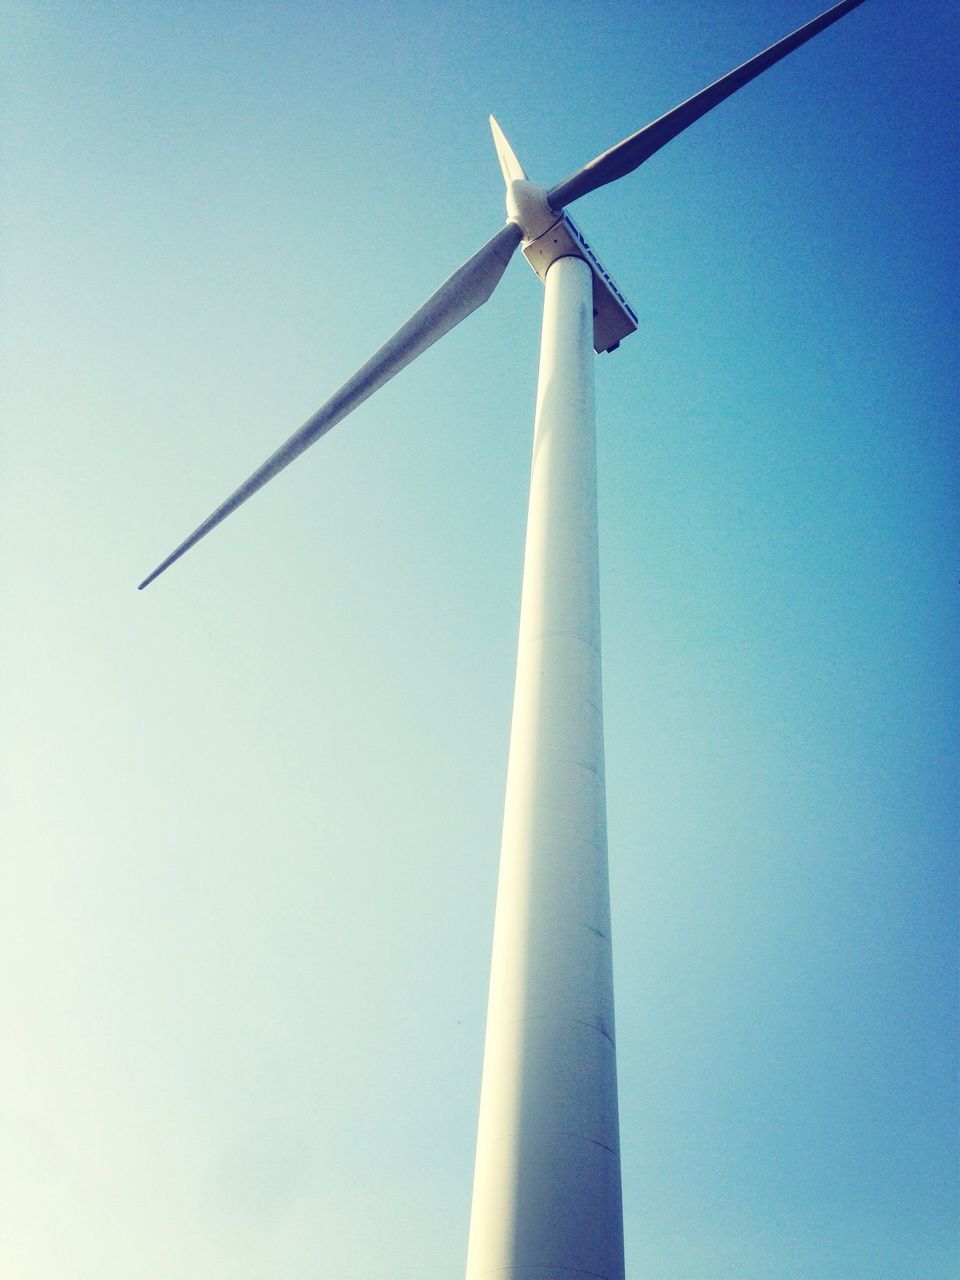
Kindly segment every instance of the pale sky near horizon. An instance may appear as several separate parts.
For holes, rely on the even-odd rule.
[[[519,255],[492,299],[143,594],[135,584],[503,221],[502,183],[486,119],[494,112],[530,175],[549,184],[826,7],[825,0],[652,0],[648,3],[125,3],[6,0],[2,13],[3,125],[0,520],[3,880],[0,884],[0,1275],[11,1280],[429,1280],[463,1273],[518,609],[541,288]],[[716,110],[633,174],[572,210],[641,320],[638,332],[597,366],[606,747],[628,1280],[953,1280],[957,1267],[957,127],[957,13],[947,2],[871,0]]]

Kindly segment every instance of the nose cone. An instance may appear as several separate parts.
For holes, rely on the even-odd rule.
[[[545,189],[526,179],[513,179],[506,184],[506,205],[508,221],[515,222],[522,230],[525,244],[537,239],[558,222],[559,215],[550,208]]]

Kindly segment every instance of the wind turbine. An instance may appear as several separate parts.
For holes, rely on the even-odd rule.
[[[547,189],[530,182],[494,118],[490,121],[506,187],[507,223],[454,273],[360,369],[142,582],[145,587],[352,410],[490,297],[519,245],[545,287],[545,294],[516,678],[492,960],[467,1270],[468,1280],[490,1275],[558,1280],[575,1276],[623,1280],[624,1264],[605,811],[599,619],[593,352],[613,351],[637,326],[637,318],[566,211],[571,202],[625,176],[716,105],[863,2],[844,0]]]

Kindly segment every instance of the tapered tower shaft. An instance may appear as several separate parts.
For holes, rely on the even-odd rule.
[[[576,1275],[622,1280],[624,1272],[602,725],[593,364],[592,274],[585,261],[570,257],[557,260],[547,272],[515,693],[492,963],[467,1273],[468,1280],[486,1276],[567,1280]]]

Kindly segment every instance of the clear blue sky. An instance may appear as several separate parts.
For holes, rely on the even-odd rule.
[[[458,1276],[464,1264],[516,630],[541,286],[519,258],[490,302],[142,595],[137,582],[503,221],[502,184],[485,117],[495,112],[532,177],[550,183],[816,13],[826,0],[653,0],[649,3],[5,3],[4,10],[2,506],[3,833],[0,1273],[12,1280],[381,1280]],[[628,1280],[951,1280],[956,1273],[957,155],[957,17],[953,4],[872,0],[711,114],[629,178],[576,205],[576,215],[640,317],[640,330],[597,370],[608,778]]]

